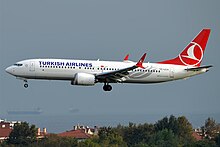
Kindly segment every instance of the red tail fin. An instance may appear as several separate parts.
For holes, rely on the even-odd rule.
[[[211,30],[209,29],[204,29],[191,41],[179,55],[179,56],[173,59],[168,60],[160,62],[158,63],[165,64],[172,64],[179,65],[190,66],[194,66],[199,67],[202,61],[204,53],[206,46],[210,33]]]

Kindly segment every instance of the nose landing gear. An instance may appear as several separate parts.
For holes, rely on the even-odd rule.
[[[28,85],[27,80],[24,80],[24,88],[28,88]]]
[[[107,83],[108,84],[105,83],[103,87],[103,90],[106,91],[111,91],[112,90],[112,86]]]

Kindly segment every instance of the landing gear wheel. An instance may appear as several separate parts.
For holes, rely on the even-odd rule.
[[[28,83],[24,84],[24,88],[28,88],[28,84],[26,84]]]
[[[106,86],[106,83],[103,87],[103,90],[106,91],[111,91],[112,90],[112,86],[107,84]]]
[[[106,85],[104,85],[103,88],[104,91],[107,91]]]
[[[110,91],[112,90],[112,86],[111,85],[107,85],[107,90]]]

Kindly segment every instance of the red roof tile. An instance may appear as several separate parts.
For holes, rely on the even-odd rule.
[[[0,137],[8,137],[10,134],[12,130],[13,129],[7,128],[0,128]]]
[[[85,134],[85,130],[71,130],[66,132],[60,133],[59,132],[58,136],[65,137],[73,137],[79,139],[86,139],[91,137],[92,136],[86,133]]]
[[[201,136],[195,132],[194,133],[193,131],[192,136],[198,141],[203,139],[202,136]]]

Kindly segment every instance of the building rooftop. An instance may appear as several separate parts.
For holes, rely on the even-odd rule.
[[[197,141],[199,141],[203,139],[204,138],[197,133],[198,132],[193,132],[192,135]]]
[[[12,129],[10,126],[10,123],[8,122],[2,122],[4,121],[0,122],[0,142],[1,142],[9,137],[10,133],[11,133]]]
[[[12,130],[13,129],[7,128],[0,128],[0,138],[5,137],[7,138],[10,134]]]
[[[72,137],[78,139],[87,139],[91,137],[91,135],[87,133],[86,134],[84,129],[80,129],[78,130],[72,130],[57,134],[59,135],[57,136],[66,137]]]

